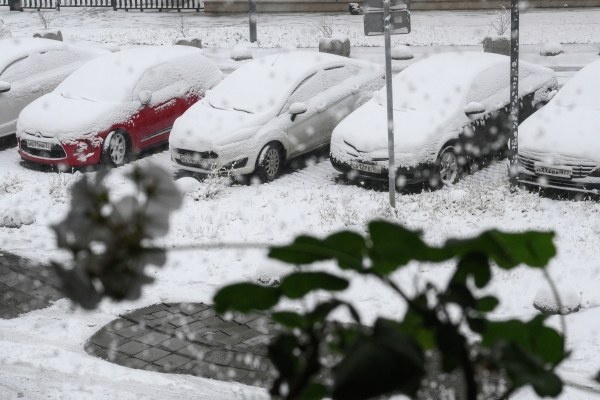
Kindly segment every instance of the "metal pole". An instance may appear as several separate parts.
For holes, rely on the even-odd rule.
[[[257,41],[256,14],[256,0],[249,0],[249,30],[250,42],[253,43]]]
[[[519,0],[511,0],[511,52],[510,57],[511,67],[510,76],[510,116],[509,120],[510,124],[509,149],[509,179],[512,186],[518,185],[518,131],[520,102],[518,92],[519,53]]]
[[[390,18],[390,0],[383,0],[384,12],[385,58],[386,80],[387,104],[388,130],[389,169],[389,188],[390,204],[392,208],[396,208],[395,199],[395,184],[396,176],[394,150],[394,136],[393,113],[392,71],[391,66],[391,38],[390,31],[391,27]]]

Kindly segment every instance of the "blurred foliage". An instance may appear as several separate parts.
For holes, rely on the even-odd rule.
[[[493,296],[478,297],[474,292],[487,286],[492,280],[491,261],[506,271],[524,264],[534,268],[543,268],[556,253],[551,232],[503,233],[492,229],[468,240],[450,240],[440,247],[431,247],[423,241],[419,233],[388,222],[374,221],[368,226],[368,237],[346,231],[333,234],[323,239],[302,235],[289,245],[272,248],[268,257],[299,266],[299,271],[286,276],[278,287],[267,287],[251,283],[238,283],[223,288],[213,297],[218,312],[269,310],[274,320],[289,329],[269,347],[271,359],[280,374],[270,391],[275,398],[308,400],[330,397],[334,399],[359,400],[397,393],[416,397],[426,372],[425,351],[435,349],[441,353],[441,368],[447,374],[459,368],[464,374],[468,400],[476,400],[480,391],[477,375],[497,373],[505,378],[507,389],[500,397],[524,386],[531,386],[539,396],[558,396],[562,390],[562,382],[553,370],[566,357],[563,335],[544,325],[545,316],[538,316],[527,322],[517,320],[491,321],[487,316],[500,302]],[[334,260],[340,269],[374,277],[394,291],[407,303],[408,309],[403,319],[396,321],[378,318],[371,330],[357,329],[360,319],[353,306],[335,298],[335,293],[347,288],[350,283],[348,279],[328,273],[304,270],[305,266],[324,260]],[[445,288],[440,289],[431,284],[409,288],[416,294],[409,296],[390,276],[411,261],[436,263],[456,260],[452,277]],[[330,292],[332,298],[322,302],[313,296],[316,306],[308,312],[274,311],[283,299],[302,299],[317,290]],[[339,307],[347,307],[357,325],[324,322],[328,315]],[[472,336],[478,336],[482,339],[477,347],[472,345]],[[332,365],[329,353],[336,356]]]
[[[481,376],[496,374],[504,379],[501,397],[507,398],[517,388],[531,386],[539,396],[555,397],[561,393],[563,384],[554,370],[566,357],[564,336],[543,324],[547,316],[537,316],[528,321],[488,319],[488,314],[500,304],[496,297],[477,295],[492,282],[491,262],[506,271],[521,265],[543,269],[556,253],[551,232],[502,233],[493,229],[471,239],[447,241],[443,246],[430,246],[422,240],[420,233],[389,222],[372,221],[365,236],[347,230],[322,238],[299,236],[289,245],[270,248],[269,257],[298,267],[275,287],[247,282],[222,287],[214,297],[215,308],[219,313],[265,311],[285,330],[268,346],[268,354],[279,375],[269,391],[274,398],[292,400],[315,400],[324,398],[358,400],[399,393],[415,397],[421,388],[428,368],[426,351],[437,350],[441,356],[441,372],[463,371],[467,400],[475,400],[481,392]],[[64,221],[54,226],[59,247],[72,253],[72,265],[54,264],[67,296],[83,308],[94,309],[105,296],[115,300],[139,298],[142,285],[153,280],[143,272],[147,265],[163,266],[166,259],[165,249],[155,245],[154,241],[168,233],[169,214],[181,206],[183,198],[167,173],[156,166],[134,166],[128,178],[136,189],[131,195],[113,199],[105,182],[107,171],[85,175],[72,186],[71,208]],[[371,328],[361,324],[360,315],[351,303],[335,297],[350,286],[352,276],[374,278],[395,292],[408,308],[401,320],[378,318]],[[393,274],[413,261],[453,264],[452,276],[444,288],[414,282],[407,292],[393,278]],[[314,305],[304,312],[282,310],[280,306],[287,298]],[[340,307],[346,309],[355,323],[343,324],[327,318]],[[337,273],[316,270],[312,263],[332,260],[339,269]],[[328,296],[313,296],[317,291]]]

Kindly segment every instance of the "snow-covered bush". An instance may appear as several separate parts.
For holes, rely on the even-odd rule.
[[[53,204],[68,203],[70,195],[70,189],[75,180],[78,179],[81,174],[79,171],[74,174],[58,174],[50,176],[48,186],[48,191]]]
[[[511,15],[509,10],[508,10],[503,6],[501,6],[501,10],[496,12],[495,20],[489,19],[489,21],[492,29],[495,31],[496,35],[501,36],[505,34],[509,30],[510,26],[510,19]]]
[[[30,212],[26,210],[14,209],[6,209],[0,216],[0,227],[11,228],[19,228],[23,225],[29,225],[35,223],[35,216]]]
[[[0,39],[4,38],[8,38],[12,37],[12,33],[11,32],[5,24],[1,18],[0,21]]]
[[[408,60],[414,58],[413,52],[412,51],[410,47],[405,45],[400,45],[393,47],[391,50],[391,58],[394,60]]]
[[[232,182],[230,174],[222,175],[217,171],[215,170],[207,176],[199,185],[196,189],[188,193],[189,196],[196,201],[208,199],[215,199],[222,196],[226,188],[230,186]]]
[[[581,295],[573,288],[564,284],[560,284],[556,287],[560,300],[560,306],[551,287],[547,284],[541,287],[540,287],[535,296],[533,304],[535,308],[544,313],[551,314],[568,314],[573,312],[577,312],[580,308]]]
[[[0,194],[13,194],[19,192],[23,189],[23,182],[21,178],[17,174],[13,173],[8,173],[4,175],[3,180],[0,180]]]
[[[544,44],[543,44],[540,50],[540,55],[543,56],[555,56],[564,53],[564,50],[562,44],[555,42],[548,42]]]
[[[188,25],[187,21],[185,17],[181,15],[179,15],[177,19],[171,23],[170,28],[174,31],[175,35],[175,38],[181,37],[185,38],[186,37],[190,34],[190,29]]]
[[[232,50],[230,56],[230,58],[236,61],[248,60],[253,58],[251,50],[247,47],[242,45],[236,45]]]

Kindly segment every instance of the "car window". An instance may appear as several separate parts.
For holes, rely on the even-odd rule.
[[[466,104],[472,102],[476,102],[491,106],[496,104],[491,104],[503,99],[508,100],[508,86],[510,79],[510,70],[505,63],[489,68],[478,75],[473,81],[466,98]]]
[[[292,93],[284,105],[280,113],[286,113],[290,105],[295,102],[307,102],[313,97],[339,84],[354,74],[345,66],[335,66],[317,72],[311,75],[298,85],[298,86]]]
[[[76,54],[66,50],[49,50],[51,51],[31,54],[27,57],[16,61],[11,64],[2,72],[1,79],[10,82],[21,80],[31,76],[45,72],[79,61],[82,58]]]

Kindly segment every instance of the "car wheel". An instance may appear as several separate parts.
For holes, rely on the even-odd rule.
[[[129,147],[127,135],[125,133],[118,131],[114,131],[109,134],[105,140],[102,151],[102,164],[108,166],[117,167],[123,165],[127,162],[127,158],[129,151]]]
[[[271,182],[278,176],[283,168],[284,159],[283,154],[283,149],[281,145],[273,142],[266,145],[259,154],[256,165],[255,172],[259,179],[263,182]]]
[[[442,150],[437,162],[437,178],[439,179],[440,185],[452,185],[456,183],[461,176],[462,168],[459,162],[459,157],[456,153],[454,146],[448,146]]]

